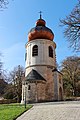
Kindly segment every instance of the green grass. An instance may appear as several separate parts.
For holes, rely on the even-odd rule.
[[[31,108],[33,106],[31,105],[27,105],[26,108],[26,110],[24,106],[25,105],[15,104],[0,104],[0,120],[15,120],[15,118],[16,118],[24,112]]]

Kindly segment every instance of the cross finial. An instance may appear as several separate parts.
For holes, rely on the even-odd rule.
[[[42,11],[38,12],[40,13],[40,19],[42,19],[42,14],[41,16]]]

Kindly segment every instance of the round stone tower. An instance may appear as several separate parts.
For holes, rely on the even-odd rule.
[[[25,82],[23,83],[22,94],[22,99],[24,102],[25,98],[27,102],[34,102],[49,101],[53,101],[55,99],[54,96],[54,84],[53,69],[57,68],[56,67],[56,57],[55,53],[56,45],[54,41],[53,43],[54,35],[54,34],[50,28],[46,27],[46,22],[42,18],[40,14],[40,20],[39,18],[36,22],[36,26],[29,31],[28,36],[28,41],[26,45],[25,44],[26,50],[26,56],[25,61],[26,59],[25,77]]]

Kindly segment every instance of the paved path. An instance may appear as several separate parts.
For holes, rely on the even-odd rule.
[[[26,112],[21,116],[18,118],[16,119],[19,120],[80,120],[80,101],[76,101],[71,102],[56,102],[42,103],[35,104],[31,109]]]

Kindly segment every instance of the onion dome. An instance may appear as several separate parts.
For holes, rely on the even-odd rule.
[[[45,19],[44,21],[41,17],[41,13],[40,16],[40,20],[39,18],[36,22],[36,26],[29,31],[28,36],[28,41],[30,41],[36,39],[48,39],[52,41],[54,37],[54,35],[52,31],[52,30],[47,27],[46,28],[46,24]]]

